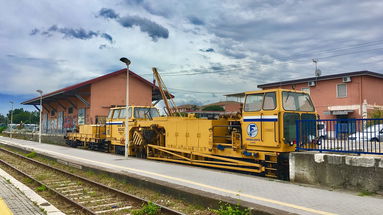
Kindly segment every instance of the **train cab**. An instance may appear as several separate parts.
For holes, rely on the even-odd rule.
[[[249,150],[275,151],[282,152],[295,151],[296,131],[296,120],[304,119],[305,120],[315,120],[317,117],[314,106],[308,94],[304,92],[290,90],[274,89],[272,90],[268,90],[249,92],[246,93],[245,101],[243,111],[242,124],[242,128],[243,145]]]
[[[124,133],[125,125],[125,121],[126,107],[117,107],[115,108],[111,108],[109,112],[108,116],[106,120],[106,140],[111,142],[111,147],[110,151],[114,151],[118,154],[123,154],[124,152],[125,138]],[[157,108],[150,106],[130,106],[128,109],[129,126],[134,126],[135,121],[138,120],[142,121],[143,120],[150,120],[156,117],[160,116]]]

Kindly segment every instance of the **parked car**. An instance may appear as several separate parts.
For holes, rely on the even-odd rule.
[[[370,126],[359,132],[357,132],[353,134],[348,137],[349,140],[371,141],[383,141],[383,124],[378,124]]]
[[[325,122],[318,122],[317,129],[318,127],[318,134],[319,138],[326,139],[327,139],[327,128]]]

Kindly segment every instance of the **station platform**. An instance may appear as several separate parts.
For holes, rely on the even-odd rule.
[[[0,215],[63,215],[63,213],[44,199],[28,187],[21,183],[4,171],[5,170],[0,169]]]
[[[213,195],[228,197],[251,203],[284,211],[288,213],[309,215],[318,214],[327,215],[338,214],[351,215],[360,214],[379,215],[383,214],[383,198],[380,196],[360,196],[355,192],[335,191],[299,184],[294,184],[289,182],[243,174],[191,166],[134,158],[125,159],[121,156],[105,153],[73,148],[49,144],[40,144],[36,142],[0,137],[0,143],[6,145],[10,145],[29,150],[33,150],[39,153],[60,159],[65,160],[82,165],[87,165],[125,174],[132,173],[147,178],[163,181],[169,183],[173,186],[179,185],[185,187],[210,193]]]

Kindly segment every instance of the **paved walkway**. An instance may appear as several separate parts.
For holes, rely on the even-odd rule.
[[[321,214],[325,215],[336,214],[352,215],[356,214],[383,215],[383,199],[378,197],[366,196],[362,197],[352,193],[333,191],[294,184],[288,182],[253,176],[190,166],[132,158],[125,160],[124,157],[110,154],[66,147],[21,140],[11,139],[0,136],[0,142],[5,144],[14,145],[58,158],[82,164],[86,164],[124,173],[128,172],[196,189],[224,196],[226,196],[298,214]]]
[[[37,215],[44,214],[41,210],[40,208],[33,204],[33,202],[29,199],[18,189],[9,181],[4,178],[0,175],[0,198],[4,200],[9,209],[11,210],[14,215]]]

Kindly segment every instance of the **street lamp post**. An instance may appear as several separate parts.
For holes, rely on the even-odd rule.
[[[126,75],[127,73],[126,86],[126,102],[125,119],[125,156],[126,160],[128,158],[129,148],[129,141],[128,126],[129,118],[128,113],[129,107],[128,109],[129,103],[129,66],[131,63],[132,62],[128,59],[124,57],[120,58],[120,61],[126,64],[127,70]]]
[[[39,119],[39,143],[41,143],[42,126],[42,107],[43,109],[42,104],[42,97],[43,91],[41,90],[36,90],[36,93],[37,91],[40,95],[40,109],[39,113],[40,111],[39,116],[40,114]]]
[[[13,116],[14,102],[12,101],[10,101],[11,107],[11,116],[10,131],[10,138],[12,138],[13,128],[12,126],[13,122]]]

